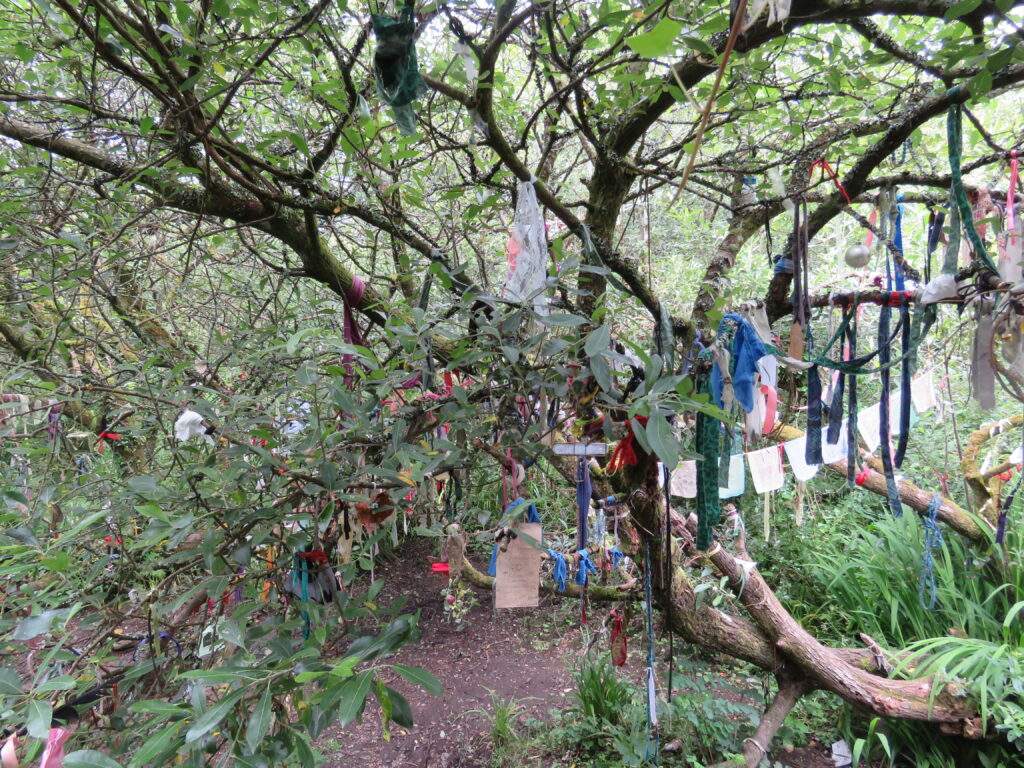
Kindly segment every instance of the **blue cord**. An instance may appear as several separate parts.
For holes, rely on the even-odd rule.
[[[941,503],[941,497],[936,493],[930,501],[926,515],[923,519],[924,529],[924,542],[922,566],[919,582],[919,597],[921,605],[928,610],[933,610],[937,603],[937,589],[934,568],[934,558],[933,551],[941,549],[943,542],[942,532],[937,523],[937,516]]]

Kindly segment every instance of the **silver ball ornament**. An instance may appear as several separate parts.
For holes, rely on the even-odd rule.
[[[855,269],[860,269],[866,267],[870,259],[870,250],[863,244],[859,243],[853,245],[848,248],[845,254],[845,261],[848,266]]]

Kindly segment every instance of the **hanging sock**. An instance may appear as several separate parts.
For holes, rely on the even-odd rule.
[[[923,519],[924,531],[924,540],[921,571],[919,581],[919,598],[921,606],[929,610],[933,610],[937,603],[937,590],[934,569],[934,551],[941,549],[943,542],[942,532],[937,523],[937,514],[941,504],[941,497],[935,493],[930,502],[926,514]]]
[[[374,55],[374,72],[378,94],[391,107],[396,124],[403,134],[414,135],[416,131],[415,116],[412,104],[425,90],[425,85],[419,73],[415,45],[415,24],[413,2],[407,0],[399,16],[395,17],[371,13],[371,24],[377,40],[377,46]]]

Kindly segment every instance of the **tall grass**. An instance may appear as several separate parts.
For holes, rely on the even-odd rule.
[[[848,637],[864,631],[890,647],[901,648],[916,642],[944,636],[961,637],[1020,646],[1024,635],[1021,622],[1014,609],[1024,592],[1024,565],[1021,560],[1023,536],[1015,529],[1007,536],[1007,558],[980,557],[957,536],[946,534],[941,548],[934,553],[934,570],[938,600],[933,610],[923,604],[918,590],[923,556],[923,527],[917,515],[907,513],[900,518],[884,517],[854,532],[848,538],[842,554],[819,547],[808,553],[809,564],[832,604],[846,617]]]

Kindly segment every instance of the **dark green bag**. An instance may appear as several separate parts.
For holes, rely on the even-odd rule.
[[[378,94],[391,107],[396,124],[405,135],[415,134],[415,114],[411,105],[425,89],[425,85],[419,73],[414,41],[415,25],[412,3],[406,3],[398,18],[380,14],[371,14],[372,27],[377,40],[377,46],[374,55],[374,70]]]

